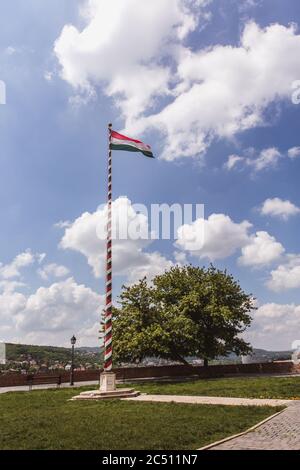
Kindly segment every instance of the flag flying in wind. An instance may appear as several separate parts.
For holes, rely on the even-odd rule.
[[[113,150],[121,150],[135,152],[142,152],[145,156],[149,157],[154,158],[152,151],[150,146],[138,140],[130,138],[126,136],[122,135],[117,132],[112,130],[111,132],[110,149]]]

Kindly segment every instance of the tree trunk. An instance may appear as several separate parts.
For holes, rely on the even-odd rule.
[[[204,368],[208,368],[208,360],[206,357],[204,360]]]

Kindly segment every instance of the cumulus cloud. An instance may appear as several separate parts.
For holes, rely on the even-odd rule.
[[[258,158],[252,159],[246,159],[246,164],[253,167],[254,171],[258,172],[263,170],[267,168],[272,168],[276,167],[279,160],[282,156],[281,152],[277,149],[277,148],[274,147],[263,150],[259,155]]]
[[[0,264],[0,336],[2,340],[40,344],[68,344],[70,335],[77,331],[91,328],[100,317],[100,313],[104,306],[104,296],[100,296],[84,285],[79,285],[71,278],[55,283],[48,287],[41,287],[31,294],[27,293],[28,285],[20,281],[23,269],[34,264],[41,264],[44,260],[46,254],[36,254],[28,250],[17,255],[10,264]],[[63,266],[52,263],[41,267],[38,272],[43,279],[47,280],[52,277],[61,278],[69,274],[69,270]],[[90,340],[93,345],[97,344],[97,336]]]
[[[234,154],[233,154],[229,156],[227,161],[224,166],[227,170],[231,170],[237,166],[239,162],[243,162],[244,160],[244,158],[238,155]]]
[[[25,287],[26,287],[26,284],[22,282],[17,281],[5,280],[1,280],[0,283],[0,292],[11,293],[20,288]]]
[[[55,283],[48,287],[41,287],[34,293],[30,295],[25,295],[18,292],[5,292],[0,295],[0,310],[2,322],[0,332],[5,333],[9,340],[20,341],[38,344],[69,344],[69,339],[73,333],[81,332],[92,327],[100,318],[100,314],[104,306],[104,296],[99,295],[86,286],[77,284],[72,277],[63,281]],[[98,336],[96,332],[89,344],[96,345]]]
[[[284,350],[291,349],[295,340],[299,340],[299,336],[296,332],[299,330],[300,314],[300,305],[294,304],[287,304],[267,303],[260,306],[257,311],[253,314],[254,320],[250,330],[245,334],[246,338],[256,347],[267,349],[271,349]]]
[[[161,59],[167,54],[172,56],[172,48],[177,47],[190,31],[194,30],[198,23],[199,9],[202,5],[207,4],[208,0],[199,0],[195,2],[188,0],[153,0],[147,3],[136,0],[111,0],[109,3],[103,0],[87,0],[81,12],[86,25],[81,31],[72,25],[65,25],[60,36],[55,42],[54,51],[60,63],[62,77],[72,85],[77,92],[84,91],[89,95],[93,95],[95,86],[102,85],[107,95],[114,97],[124,116],[129,119],[137,116],[146,108],[153,105],[153,99],[159,96],[169,94],[168,84],[171,78],[171,72],[170,67],[161,65]]]
[[[36,330],[59,331],[72,328],[84,321],[84,316],[90,317],[96,315],[103,304],[103,299],[89,288],[83,285],[78,285],[71,277],[67,280],[53,284],[49,287],[41,287],[33,294],[27,298],[25,309],[18,314],[17,321],[17,327],[23,330]]]
[[[241,265],[255,267],[262,267],[272,263],[282,256],[285,250],[281,243],[280,243],[271,235],[264,231],[259,231],[255,233],[257,234],[251,236],[248,243],[242,248],[242,254],[240,258],[239,257],[239,262]]]
[[[107,96],[113,97],[125,120],[125,129],[129,132],[142,133],[152,127],[162,134],[163,141],[162,156],[169,160],[201,154],[205,151],[215,137],[231,137],[236,133],[267,123],[265,111],[271,103],[288,98],[291,92],[291,84],[300,74],[300,60],[298,56],[300,38],[294,25],[284,26],[276,23],[262,29],[253,21],[246,25],[237,46],[215,45],[206,49],[194,50],[186,47],[185,39],[190,32],[194,31],[201,21],[207,21],[207,10],[203,9],[209,2],[205,0],[192,1],[186,0],[153,0],[146,5],[138,0],[112,0],[108,3],[103,0],[87,0],[83,11],[85,26],[80,30],[72,24],[65,25],[54,46],[54,52],[60,64],[62,78],[72,85],[77,96],[83,91],[92,97],[99,85]],[[167,104],[159,105],[159,97],[168,97]]]
[[[266,284],[268,288],[276,292],[280,292],[285,291],[291,289],[300,288],[300,255],[287,255],[287,259],[286,262],[280,265],[275,269],[271,271],[271,276]]]
[[[148,219],[146,215],[136,212],[129,199],[125,197],[121,197],[113,202],[113,229],[118,236],[113,241],[114,273],[116,275],[125,276],[129,282],[133,282],[146,275],[150,278],[159,273],[172,266],[172,262],[168,260],[159,253],[154,251],[150,253],[145,251],[151,243],[151,236],[149,234]],[[85,256],[96,277],[100,277],[104,275],[105,269],[105,252],[106,246],[105,231],[107,216],[107,210],[106,206],[92,213],[87,212],[83,214],[67,227],[61,241],[60,246],[64,249],[70,249],[78,252]]]
[[[300,147],[295,147],[291,148],[285,152],[281,152],[278,148],[274,147],[270,147],[258,152],[253,148],[249,148],[244,150],[244,155],[239,155],[233,154],[229,156],[224,166],[228,170],[232,170],[240,168],[250,168],[253,173],[258,173],[264,170],[274,169],[278,167],[278,163],[283,159],[285,159],[288,157],[292,160],[300,156]]]
[[[249,239],[248,231],[252,225],[247,221],[236,223],[228,216],[223,214],[213,214],[207,219],[199,218],[191,224],[180,227],[178,231],[179,237],[175,244],[177,248],[188,251],[194,256],[201,258],[206,258],[212,261],[225,258],[234,254],[237,250],[246,245]],[[203,233],[203,238],[198,236]]]
[[[17,255],[11,263],[5,265],[0,262],[0,279],[10,279],[20,277],[22,268],[32,265],[35,262],[42,262],[45,256],[44,254],[34,254],[29,250],[26,251]]]
[[[247,9],[256,7],[260,5],[262,0],[237,0],[239,7],[242,11],[247,10]]]
[[[42,279],[47,280],[52,277],[57,278],[62,278],[66,276],[70,273],[69,269],[62,265],[59,265],[55,263],[51,263],[46,265],[42,268],[38,270],[38,274],[40,275]]]
[[[171,160],[178,157],[191,156],[204,152],[214,137],[231,137],[237,133],[267,123],[265,112],[271,103],[290,97],[291,91],[291,84],[300,73],[300,60],[295,60],[300,43],[300,36],[296,34],[296,26],[287,27],[275,24],[263,29],[252,21],[244,28],[239,47],[215,45],[217,46],[195,52],[188,50],[182,51],[178,64],[177,77],[179,83],[178,94],[174,100],[158,113],[149,115],[135,123],[135,128],[142,130],[152,127],[161,130],[165,138],[165,146],[163,150],[163,157]],[[257,164],[258,171],[279,155],[268,152]]]
[[[207,220],[203,218],[199,218],[192,223],[181,226],[178,230],[178,239],[175,243],[176,248],[187,252],[191,255],[200,259],[206,259],[213,261],[226,258],[241,250],[241,256],[237,259],[240,265],[252,267],[264,267],[279,259],[284,254],[285,250],[283,246],[272,236],[268,232],[260,231],[251,234],[250,231],[252,224],[246,220],[239,223],[233,221],[228,215],[222,214],[212,214]]]
[[[288,154],[289,158],[294,159],[300,156],[300,147],[293,147],[288,150]]]
[[[60,221],[54,224],[54,226],[55,228],[62,229],[69,227],[71,224],[71,222],[69,221]]]
[[[279,198],[270,198],[265,200],[260,209],[261,215],[269,215],[273,217],[278,217],[284,220],[286,220],[292,216],[296,215],[300,213],[300,208],[288,200],[283,200]]]
[[[253,173],[257,173],[269,169],[276,168],[280,159],[284,156],[278,149],[274,147],[270,147],[262,150],[258,154],[253,148],[245,149],[245,156],[234,155],[230,155],[225,165],[225,169],[230,170],[236,169],[239,167],[247,167],[251,169]]]
[[[12,316],[16,314],[24,309],[26,303],[26,299],[25,295],[21,294],[21,293],[9,290],[4,290],[0,295],[0,306],[1,322],[5,321],[12,318]]]

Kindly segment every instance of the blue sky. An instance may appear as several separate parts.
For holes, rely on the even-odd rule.
[[[152,275],[176,262],[178,252],[188,262],[205,266],[211,261],[235,274],[245,290],[257,297],[258,308],[248,337],[254,346],[277,349],[290,349],[300,325],[300,269],[299,230],[300,226],[298,176],[300,168],[299,129],[300,105],[292,104],[292,83],[300,79],[300,5],[294,0],[239,1],[210,0],[152,2],[146,6],[135,0],[112,0],[109,7],[103,1],[35,0],[12,0],[1,4],[0,27],[0,79],[6,83],[7,103],[0,106],[0,203],[2,219],[0,242],[0,336],[3,340],[42,344],[67,344],[74,331],[84,345],[97,345],[97,324],[103,301],[102,244],[96,245],[94,218],[98,206],[106,201],[107,122],[112,121],[115,128],[151,144],[157,157],[154,161],[132,154],[114,153],[113,199],[125,196],[133,203],[201,203],[205,205],[205,224],[206,246],[191,253],[184,243],[178,250],[173,241],[128,245],[126,256],[116,247],[115,297],[124,281],[133,281],[140,273]],[[138,20],[138,27],[128,29],[129,18]],[[68,221],[68,225],[56,226],[60,221]]]

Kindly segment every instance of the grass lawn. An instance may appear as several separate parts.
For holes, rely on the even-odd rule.
[[[243,431],[279,410],[267,407],[241,407],[153,403],[129,402],[115,400],[98,402],[71,402],[67,400],[76,394],[76,390],[67,390],[63,389],[12,393],[0,395],[0,421],[1,425],[0,442],[0,449],[30,449],[34,450],[55,449],[90,449],[101,450],[132,449],[177,450],[194,449],[236,433]]]
[[[153,382],[133,385],[139,390],[150,394],[196,395],[211,396],[243,397],[250,398],[272,398],[295,399],[300,399],[300,377],[284,377],[280,378],[274,377],[242,377],[238,378],[214,379],[203,379],[185,382]]]

